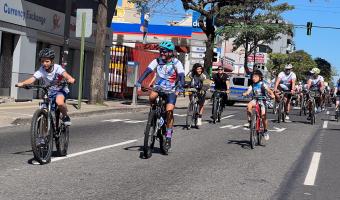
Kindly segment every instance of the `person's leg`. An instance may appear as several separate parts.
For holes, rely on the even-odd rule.
[[[265,105],[264,103],[262,104],[261,105],[261,116],[263,124],[264,131],[263,133],[265,140],[269,140],[268,127],[268,121],[266,116],[266,112]]]
[[[199,114],[197,124],[199,126],[203,125],[202,124],[202,117],[204,109],[205,97],[205,95],[200,95],[199,98]]]
[[[149,96],[149,101],[151,106],[153,106],[157,97],[158,97],[158,93],[154,91],[151,91],[150,95]]]
[[[56,97],[55,102],[58,107],[58,108],[62,115],[62,121],[63,121],[65,125],[70,126],[72,124],[71,121],[70,116],[69,118],[67,111],[68,113],[67,107],[65,101],[66,98],[64,97],[67,95],[62,92],[58,92],[56,95]]]
[[[248,120],[247,124],[243,125],[246,127],[250,127],[251,118],[252,116],[251,117],[252,113],[252,110],[255,105],[255,101],[253,100],[251,101],[247,104],[247,120]]]
[[[166,130],[166,135],[165,147],[166,149],[170,149],[171,147],[171,140],[173,132],[173,128],[174,120],[173,114],[177,97],[176,94],[172,93],[170,95],[169,93],[167,97],[166,114],[167,121]]]

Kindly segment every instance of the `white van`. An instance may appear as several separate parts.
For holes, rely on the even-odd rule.
[[[237,102],[248,102],[252,99],[248,97],[243,97],[242,94],[247,91],[249,85],[253,84],[252,83],[251,79],[249,77],[242,75],[230,75],[230,93],[228,96],[228,100],[227,105],[230,106],[234,105],[236,101]]]

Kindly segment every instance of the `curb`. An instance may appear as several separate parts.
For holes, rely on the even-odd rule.
[[[70,117],[86,117],[100,114],[119,113],[139,112],[146,112],[148,111],[150,107],[148,106],[142,106],[140,107],[115,108],[111,108],[99,110],[90,111],[86,112],[72,113],[69,114]],[[28,118],[17,118],[10,124],[15,125],[27,125],[31,123],[32,116]]]

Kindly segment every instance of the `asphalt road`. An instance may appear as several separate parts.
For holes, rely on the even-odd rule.
[[[340,137],[338,133],[339,125],[325,113],[317,115],[317,124],[313,126],[307,123],[306,118],[298,116],[296,109],[291,115],[291,122],[278,124],[274,120],[270,121],[270,140],[264,147],[260,146],[252,150],[249,145],[249,131],[242,126],[245,122],[245,107],[228,107],[223,116],[221,123],[211,124],[209,120],[211,108],[207,107],[203,125],[200,129],[184,130],[186,108],[176,109],[174,138],[171,152],[167,157],[156,152],[150,159],[141,159],[140,154],[147,113],[138,113],[112,114],[73,119],[71,130],[69,149],[69,157],[53,158],[51,163],[44,166],[32,164],[32,154],[30,146],[29,126],[19,126],[0,129],[0,199],[142,199],[304,199],[333,199],[340,198],[339,187],[339,171],[340,157],[338,153]],[[316,178],[313,185],[304,185],[314,152],[321,152]],[[274,115],[269,115],[268,119],[274,119]],[[325,129],[324,121],[329,121]]]

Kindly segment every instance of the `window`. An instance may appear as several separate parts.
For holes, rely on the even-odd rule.
[[[245,78],[233,78],[233,84],[239,86],[244,86],[245,80]]]

